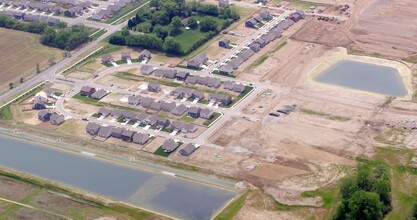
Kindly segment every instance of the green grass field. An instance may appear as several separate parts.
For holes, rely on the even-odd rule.
[[[25,32],[2,28],[0,28],[0,37],[1,35],[0,48],[0,88],[7,88],[10,81],[17,85],[21,76],[25,76],[36,73],[36,64],[39,63],[41,70],[48,68],[48,59],[54,55],[56,61],[60,60],[63,56],[63,51],[55,48],[44,46],[39,43],[40,35],[33,34]]]
[[[212,125],[210,124],[212,123],[218,118],[222,115],[221,114],[217,112],[214,112],[213,115],[214,116],[210,119],[207,120],[202,124],[206,126]]]

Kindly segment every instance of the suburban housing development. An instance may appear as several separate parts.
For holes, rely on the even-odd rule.
[[[187,220],[224,219],[417,219],[416,176],[417,161],[416,64],[417,1],[409,0],[236,0],[40,0],[0,0],[0,188],[0,219],[183,219]]]

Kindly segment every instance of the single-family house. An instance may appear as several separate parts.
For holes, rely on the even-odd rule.
[[[104,138],[108,138],[112,136],[112,129],[115,127],[109,126],[105,126],[107,127],[101,126],[99,130],[97,135],[100,137]]]
[[[113,57],[111,56],[113,55],[107,54],[106,54],[102,56],[101,59],[102,63],[110,63],[114,61]]]
[[[161,104],[161,109],[166,112],[171,112],[176,106],[175,102],[168,102],[162,101]]]
[[[260,45],[261,48],[263,48],[266,44],[265,40],[261,38],[258,38],[255,42]]]
[[[140,106],[142,106],[144,108],[150,108],[151,104],[155,101],[154,100],[153,98],[146,97],[142,97],[142,98],[140,102]]]
[[[125,129],[125,130],[122,131],[121,137],[122,141],[128,142],[132,142],[132,139],[135,132],[130,130]]]
[[[155,92],[156,93],[161,91],[160,85],[157,83],[150,82],[149,81],[147,90],[151,92]]]
[[[142,65],[140,71],[142,75],[149,75],[154,71],[154,67],[149,65]]]
[[[245,22],[245,26],[248,27],[252,28],[256,28],[256,25],[259,23],[253,18],[251,18]]]
[[[193,85],[197,83],[197,78],[195,76],[191,76],[191,75],[187,77],[185,81],[186,84],[192,84]]]
[[[219,88],[221,84],[221,80],[217,78],[207,77],[207,81],[206,86],[210,87],[211,88]]]
[[[184,123],[178,121],[174,121],[170,124],[172,125],[170,126],[172,130],[181,131],[182,127],[183,129]]]
[[[244,61],[248,60],[251,56],[253,56],[255,52],[249,48],[249,49],[244,50],[240,52],[238,56],[244,60]]]
[[[111,111],[111,115],[114,119],[118,119],[123,116],[123,110],[118,109],[114,109]]]
[[[256,0],[256,3],[266,4],[268,1],[269,0]]]
[[[135,112],[124,110],[126,111],[123,111],[122,115],[125,120],[127,121],[131,121],[136,122],[136,120],[137,114]]]
[[[139,96],[132,95],[128,97],[128,104],[133,105],[139,105],[140,103],[140,101],[142,97],[140,96]]]
[[[60,21],[60,20],[55,18],[49,17],[47,21],[47,23],[49,26],[53,26],[57,25]]]
[[[96,90],[96,89],[92,87],[88,86],[83,86],[80,91],[80,95],[83,96],[90,96],[97,91]]]
[[[179,144],[174,141],[170,139],[168,140],[166,140],[161,147],[164,152],[169,153],[170,153],[176,150],[179,146]]]
[[[196,76],[196,80],[197,84],[204,85],[208,84],[207,83],[207,78],[202,76]]]
[[[234,87],[235,83],[234,81],[227,80],[229,81],[224,81],[223,85],[224,89],[231,90],[233,90],[233,85]]]
[[[180,86],[178,87],[170,93],[172,94],[170,95],[176,96],[178,98],[189,98],[192,94],[193,89],[192,91],[192,89]]]
[[[234,84],[232,90],[235,92],[241,93],[245,91],[245,87],[244,85],[239,83],[240,84]]]
[[[195,118],[199,118],[200,116],[201,109],[197,107],[193,107],[195,106],[191,107],[188,110],[188,116]]]
[[[149,114],[148,114],[144,112],[140,113],[136,118],[136,121],[140,123],[141,124],[145,124],[148,117],[150,117]]]
[[[173,69],[168,69],[164,71],[163,76],[163,77],[171,79],[175,79],[176,77],[177,71]]]
[[[226,95],[222,94],[214,93],[210,93],[208,99],[211,101],[215,101],[213,102],[220,103],[222,105],[226,105],[230,104],[232,100],[231,96]]]
[[[221,66],[220,66],[218,70],[220,72],[218,73],[232,75],[233,73],[233,66],[229,65],[230,64],[226,64]]]
[[[145,49],[146,50],[141,51],[141,53],[140,53],[138,58],[140,61],[144,61],[148,62],[151,58],[151,54],[150,51]]]
[[[122,137],[122,133],[124,130],[124,128],[116,127],[112,129],[112,133],[111,136],[115,138],[121,139]]]
[[[245,61],[241,58],[239,57],[235,57],[231,59],[227,64],[231,66],[233,66],[231,67],[235,70],[239,68],[239,66]]]
[[[184,26],[187,26],[190,18],[192,17],[186,17],[188,18],[184,18],[181,20],[181,24]]]
[[[182,71],[178,71],[180,72],[177,72],[176,77],[175,76],[176,80],[182,81],[185,81],[190,74],[189,72]]]
[[[50,118],[50,123],[53,125],[61,125],[63,122],[64,124],[65,118],[63,115],[54,114],[52,114]]]
[[[100,100],[105,97],[108,93],[107,91],[103,89],[99,89],[98,91],[94,92],[91,96],[91,98],[98,100]]]
[[[200,117],[204,119],[208,119],[207,120],[212,118],[214,113],[211,109],[201,109],[200,113]]]
[[[133,143],[134,143],[138,144],[143,145],[147,143],[150,137],[149,134],[141,133],[135,133],[133,136]]]
[[[152,102],[151,103],[151,104],[149,108],[150,109],[157,111],[160,111],[161,109],[161,103],[159,102],[154,101]]]
[[[201,53],[191,59],[187,62],[187,67],[198,69],[204,64],[208,61],[208,56],[203,53]]]
[[[97,135],[98,132],[100,128],[100,125],[96,123],[92,122],[89,122],[86,127],[86,133],[87,133],[93,136]]]
[[[189,156],[198,149],[194,145],[190,143],[188,144],[183,148],[180,151],[179,149],[179,153],[183,156]]]
[[[121,55],[122,60],[126,60],[131,59],[131,55],[130,52],[122,52]]]
[[[42,110],[38,112],[38,119],[42,121],[42,122],[46,122],[49,121],[52,114],[49,110]]]
[[[176,109],[175,107],[171,112],[173,115],[180,116],[184,114],[187,110],[188,109],[185,105],[181,104],[177,106],[176,105]]]
[[[268,20],[272,19],[272,14],[271,16],[270,12],[266,11],[263,11],[259,14],[260,16],[263,20]]]
[[[109,116],[111,114],[111,110],[106,108],[100,108],[98,112],[99,115],[105,117]]]
[[[221,40],[220,40],[218,44],[220,48],[221,47],[228,48],[230,45],[230,40],[228,39],[223,39]]]
[[[195,133],[193,132],[197,131],[197,127],[191,124],[184,124],[184,125],[181,130],[181,132],[186,133]]]
[[[196,90],[192,90],[191,97],[191,98],[195,100],[196,99],[200,100],[205,98],[204,92],[203,92]]]
[[[43,109],[45,109],[46,108],[47,98],[40,96],[35,96],[34,99],[32,109],[38,110]]]
[[[258,52],[261,48],[260,44],[255,42],[254,42],[250,44],[249,43],[248,47],[255,52]]]

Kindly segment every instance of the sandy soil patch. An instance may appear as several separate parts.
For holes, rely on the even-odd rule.
[[[4,177],[0,177],[0,195],[2,195],[9,199],[16,201],[20,201],[29,195],[35,192],[35,188],[27,184],[21,183]]]
[[[162,146],[165,141],[165,138],[158,136],[156,138],[152,140],[153,141],[149,143],[145,146],[140,149],[143,151],[148,152],[152,154],[161,146]]]

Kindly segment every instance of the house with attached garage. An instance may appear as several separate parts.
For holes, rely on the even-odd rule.
[[[32,110],[33,109],[37,110],[44,109],[46,108],[47,98],[40,96],[35,96],[33,102]]]
[[[221,84],[221,80],[217,78],[215,78],[207,77],[206,86],[212,88],[219,88]]]
[[[186,112],[188,108],[185,105],[181,104],[179,105],[171,111],[172,114],[177,116],[181,116],[182,115]]]
[[[189,98],[196,99],[200,100],[205,98],[205,96],[204,92],[199,91],[195,90],[192,90],[191,97]]]
[[[139,144],[142,145],[146,144],[150,138],[149,134],[139,133],[135,133],[133,136],[133,143]]]
[[[188,116],[195,118],[199,118],[200,116],[201,109],[197,107],[193,107],[195,106],[191,107],[190,107],[188,111]]]
[[[172,125],[170,126],[172,130],[181,131],[182,127],[183,129],[184,123],[178,121],[174,121],[170,124]]]
[[[100,125],[96,123],[92,122],[89,122],[86,127],[86,133],[87,133],[93,136],[97,135],[98,132],[100,128]]]
[[[192,89],[180,86],[176,88],[176,89],[171,92],[171,95],[176,97],[179,98],[186,98],[191,97],[193,89],[192,91]]]
[[[261,48],[260,44],[255,42],[253,42],[247,46],[249,47],[249,48],[255,52],[258,52]]]
[[[162,101],[161,104],[161,109],[166,112],[170,112],[176,107],[176,103],[174,102],[168,102]]]
[[[208,109],[202,109],[200,112],[200,117],[204,119],[208,119],[207,120],[212,118],[214,113],[212,110]]]
[[[142,65],[140,69],[140,73],[143,75],[149,75],[155,70],[153,66],[147,65]]]
[[[147,62],[151,59],[151,55],[150,51],[145,49],[146,50],[144,50],[140,53],[138,58],[140,61],[144,61]]]
[[[200,76],[196,76],[196,80],[197,84],[204,85],[208,84],[207,83],[207,78],[205,77]]]
[[[148,85],[147,90],[151,92],[155,92],[156,93],[161,91],[160,85],[157,83],[150,82],[149,84],[148,82]]]
[[[112,129],[115,128],[111,126],[103,127],[105,126],[101,126],[99,132],[98,131],[98,136],[104,138],[108,138],[112,136]]]
[[[190,124],[184,124],[184,125],[181,130],[182,133],[193,133],[197,131],[197,129],[194,125]]]
[[[123,116],[123,110],[115,109],[114,109],[111,111],[111,115],[114,119],[118,119]]]
[[[224,89],[231,90],[233,90],[233,85],[234,87],[235,83],[234,81],[227,80],[229,81],[224,81],[223,85],[224,87]]]
[[[126,129],[122,131],[121,137],[122,141],[128,142],[132,142],[132,139],[135,132],[130,130],[126,130]]]
[[[38,112],[38,119],[42,121],[42,122],[46,122],[49,121],[52,114],[50,111],[46,110],[42,110]]]
[[[225,95],[224,94],[210,93],[209,96],[209,100],[212,101],[217,102],[215,103],[220,103],[220,104],[225,106],[230,104],[232,101],[232,100],[231,96]]]
[[[183,156],[189,156],[198,149],[198,148],[193,145],[193,144],[190,143],[188,144],[178,152]]]
[[[164,78],[175,79],[176,77],[177,71],[172,69],[168,69],[164,71],[163,76]]]
[[[232,89],[234,92],[241,93],[245,91],[245,86],[242,84],[236,84],[232,87],[234,88]]]
[[[130,52],[122,52],[121,55],[122,60],[126,60],[131,59],[131,55]]]
[[[251,18],[245,22],[245,26],[248,27],[253,28],[257,28],[256,26],[258,23],[258,21],[253,18]]]
[[[194,68],[194,69],[198,69],[202,67],[202,65],[204,65],[208,60],[208,56],[203,53],[201,53],[191,59],[187,62],[187,67]]]
[[[140,113],[136,118],[136,121],[140,123],[141,124],[146,124],[146,120],[149,116],[150,118],[149,114],[148,114],[144,112]]]
[[[228,39],[223,39],[221,40],[220,40],[218,44],[220,48],[221,47],[228,48],[230,45],[230,40]]]
[[[52,114],[50,118],[50,123],[53,125],[60,125],[64,123],[65,121],[65,117],[63,115],[53,114]]]
[[[132,95],[128,97],[128,104],[133,105],[138,105],[140,104],[141,96],[138,96]]]
[[[185,81],[186,84],[192,84],[193,85],[197,83],[197,77],[193,76],[188,76]]]
[[[134,112],[130,111],[125,110],[127,111],[123,111],[123,115],[122,115],[126,121],[135,121],[137,116],[138,115]]]
[[[142,98],[140,102],[140,106],[142,106],[144,108],[150,108],[151,104],[155,101],[154,100],[153,98],[146,97],[142,97]]]
[[[176,74],[176,80],[183,81],[185,81],[190,74],[188,73],[190,72],[180,71]]]
[[[153,101],[150,106],[149,108],[156,111],[160,111],[161,109],[161,103],[156,101]]]
[[[264,11],[259,14],[262,19],[264,20],[268,20],[272,19],[272,16],[268,11]]]
[[[122,134],[124,130],[124,128],[116,127],[112,129],[112,133],[111,136],[115,138],[120,139],[122,138]]]
[[[218,73],[230,75],[233,73],[233,67],[231,65],[227,64],[220,66],[218,71],[220,72]]]
[[[92,87],[88,86],[83,86],[80,91],[80,95],[83,96],[90,96],[97,91],[96,90],[96,89]]]
[[[231,66],[234,70],[238,69],[239,67],[244,61],[242,58],[238,57],[235,57],[231,59],[227,64]]]
[[[98,112],[99,115],[105,117],[109,116],[111,114],[111,110],[106,108],[100,108]]]
[[[98,100],[100,100],[105,97],[108,93],[106,90],[101,89],[97,91],[92,94],[91,93],[91,98]]]
[[[163,150],[165,151],[163,152],[170,153],[176,150],[179,146],[179,144],[174,141],[170,139],[168,140],[166,140],[161,147],[162,151]]]
[[[102,56],[101,59],[102,63],[109,63],[114,62],[114,61],[113,57],[109,54],[106,54]]]

